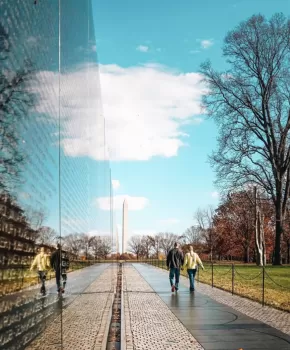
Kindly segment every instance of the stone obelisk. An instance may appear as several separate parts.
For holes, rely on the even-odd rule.
[[[127,244],[128,224],[128,204],[126,198],[123,203],[123,214],[122,231],[122,253],[124,253],[126,252]]]

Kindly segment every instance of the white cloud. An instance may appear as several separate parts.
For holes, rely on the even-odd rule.
[[[214,198],[219,198],[219,193],[216,191],[215,191],[211,193],[211,197]]]
[[[131,211],[136,211],[144,209],[149,203],[148,199],[144,197],[137,197],[126,195],[118,195],[113,197],[113,205],[115,210],[122,210],[123,206],[123,203],[126,197],[128,204],[128,210]],[[105,210],[110,210],[110,197],[101,197],[96,199],[96,203],[100,209]]]
[[[141,52],[148,52],[149,48],[149,47],[144,45],[140,45],[135,49]]]
[[[201,117],[196,118],[201,112],[200,104],[201,96],[205,91],[200,84],[201,76],[197,73],[182,73],[173,71],[159,65],[149,65],[125,68],[115,65],[101,66],[101,80],[104,114],[107,119],[107,139],[109,143],[110,155],[111,160],[148,160],[154,156],[169,157],[176,156],[180,147],[185,145],[183,138],[189,136],[181,130],[184,125],[189,122],[201,123]]]
[[[170,218],[168,219],[160,220],[160,224],[165,225],[172,225],[176,224],[180,222],[180,220],[175,218]]]
[[[118,189],[120,186],[120,181],[118,180],[112,180],[112,183],[113,189]]]
[[[202,40],[200,41],[201,45],[202,48],[205,49],[206,49],[212,46],[213,45],[213,41],[212,39],[208,39],[206,40]]]
[[[97,160],[107,159],[109,150],[111,161],[128,160],[135,160],[146,161],[153,157],[172,157],[177,155],[180,147],[185,146],[184,138],[188,136],[183,129],[186,124],[199,124],[202,120],[200,116],[202,112],[200,105],[200,100],[206,89],[200,84],[201,76],[197,72],[183,73],[155,64],[124,68],[117,65],[100,65],[102,91],[100,92],[99,69],[95,64],[76,67],[74,71],[66,73],[61,76],[62,88],[62,97],[61,114],[64,121],[65,129],[62,133],[62,145],[67,156],[78,157],[87,156]],[[48,110],[54,118],[58,118],[58,89],[59,79],[57,73],[47,71],[37,72],[34,90],[40,94],[36,108],[37,112],[46,114]],[[104,114],[106,121],[106,135],[104,135]],[[43,83],[51,82],[48,88],[44,88]],[[104,145],[105,136],[108,150]]]

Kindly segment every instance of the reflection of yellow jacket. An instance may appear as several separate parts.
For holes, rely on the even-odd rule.
[[[204,269],[203,265],[197,253],[193,252],[190,252],[185,255],[185,259],[183,267],[184,267],[188,269],[196,269],[197,267],[197,265],[199,265]]]
[[[40,253],[35,257],[35,258],[31,266],[31,270],[32,269],[36,266],[37,266],[38,271],[44,271],[48,269],[49,269],[50,265],[49,258],[46,254]]]

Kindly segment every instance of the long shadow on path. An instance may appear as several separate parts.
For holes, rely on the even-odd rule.
[[[236,350],[240,349],[247,350],[260,350],[271,349],[283,350],[290,349],[290,337],[278,330],[264,323],[249,317],[226,305],[219,303],[207,296],[197,292],[193,293],[189,292],[188,288],[181,284],[178,293],[171,293],[168,275],[154,267],[143,264],[132,264],[142,276],[189,331],[206,350]]]

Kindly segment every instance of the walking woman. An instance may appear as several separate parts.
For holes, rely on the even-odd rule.
[[[31,271],[36,267],[37,267],[39,278],[41,282],[41,287],[40,291],[42,295],[45,295],[46,293],[46,289],[45,285],[47,270],[50,268],[49,259],[45,251],[44,247],[42,247],[41,246],[40,251],[35,258],[32,263],[30,270]]]
[[[204,271],[204,267],[201,260],[196,252],[195,253],[192,246],[189,247],[189,251],[190,252],[186,253],[183,267],[186,268],[187,268],[187,272],[189,277],[190,287],[190,291],[193,292],[194,292],[195,288],[194,287],[194,281],[197,270],[199,264]]]

